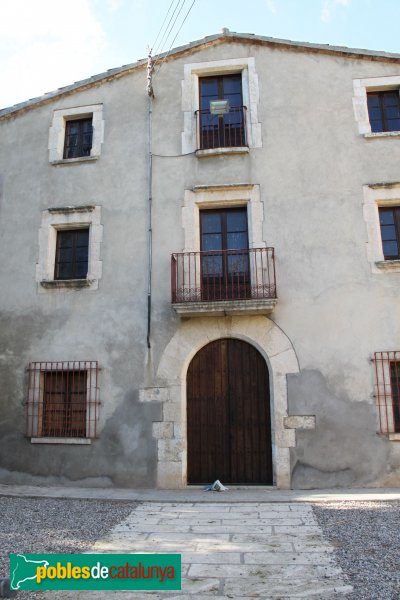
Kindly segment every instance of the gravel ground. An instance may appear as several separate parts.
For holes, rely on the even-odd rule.
[[[345,598],[356,600],[399,600],[400,596],[400,502],[355,502],[346,501],[313,506],[314,514],[326,537],[336,549],[336,555],[339,563],[347,577],[350,584],[354,586],[354,592]]]
[[[400,600],[400,502],[354,502],[346,501],[313,506],[314,514],[326,537],[335,548],[337,559],[349,581],[354,587],[354,593],[345,597],[354,600]],[[137,504],[131,502],[61,499],[0,497],[1,526],[0,531],[0,576],[9,576],[9,553],[79,553],[85,551],[116,524],[128,516]],[[35,592],[19,592],[17,597],[23,600],[39,599],[41,595]]]
[[[0,514],[1,518],[0,537],[0,576],[9,576],[9,553],[80,553],[86,551],[96,540],[107,532],[116,524],[128,516],[137,504],[132,502],[62,499],[0,497]],[[17,593],[17,599],[32,600],[41,597],[40,593],[26,591]]]

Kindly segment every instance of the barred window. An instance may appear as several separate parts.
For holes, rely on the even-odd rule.
[[[99,397],[98,374],[99,370],[97,361],[69,361],[67,362],[31,362],[28,368],[29,378],[28,393],[26,405],[26,435],[30,437],[63,438],[96,438],[96,427],[98,416]]]
[[[373,360],[375,364],[376,386],[375,394],[379,419],[380,433],[400,433],[400,351],[386,351],[384,352],[375,352]]]

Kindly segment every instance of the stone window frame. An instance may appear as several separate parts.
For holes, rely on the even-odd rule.
[[[242,84],[243,104],[247,107],[246,126],[246,140],[249,148],[262,148],[261,124],[258,119],[259,91],[259,84],[255,66],[255,57],[250,57],[184,64],[184,78],[182,82],[182,109],[184,117],[184,126],[182,134],[182,154],[196,152],[197,148],[196,127],[196,112],[199,108],[199,77],[238,73],[242,73]],[[202,155],[220,154],[222,149],[201,150]],[[226,148],[223,153],[235,153],[236,148]]]
[[[49,142],[48,146],[49,154],[49,162],[54,165],[61,164],[74,164],[77,162],[84,162],[97,160],[100,156],[101,152],[101,146],[104,140],[103,104],[90,105],[54,110],[53,114],[52,123],[49,132]],[[82,119],[87,117],[92,117],[92,125],[93,129],[92,140],[92,147],[90,152],[90,156],[83,156],[75,158],[65,159],[64,154],[65,130],[67,121],[77,119]]]
[[[380,91],[399,90],[400,94],[400,74],[394,76],[372,77],[353,80],[353,88],[354,92],[353,101],[353,106],[355,117],[358,127],[359,133],[366,138],[400,137],[400,131],[378,132],[372,132],[369,117],[367,101],[367,92]]]
[[[381,274],[388,271],[393,272],[400,272],[400,260],[385,260],[383,252],[379,214],[379,207],[385,207],[400,206],[400,182],[388,183],[369,184],[363,186],[363,214],[367,227],[367,257],[371,267],[372,273]]]
[[[200,252],[200,209],[212,209],[247,206],[249,248],[263,248],[267,245],[263,237],[264,208],[260,193],[260,185],[243,183],[237,184],[196,186],[189,190],[185,190],[184,203],[182,210],[182,223],[184,231],[184,247],[183,252]]]
[[[38,288],[40,292],[57,289],[74,289],[87,288],[91,290],[98,290],[98,283],[102,275],[102,262],[100,258],[100,254],[103,232],[103,227],[101,223],[101,206],[74,206],[55,208],[50,208],[42,212],[41,226],[39,230],[39,254],[36,269],[36,280],[39,284]],[[86,279],[56,280],[54,276],[57,230],[76,229],[80,227],[89,229],[88,273]]]

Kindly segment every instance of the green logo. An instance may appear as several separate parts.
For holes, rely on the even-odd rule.
[[[181,590],[181,554],[21,554],[10,554],[10,585],[12,590]]]

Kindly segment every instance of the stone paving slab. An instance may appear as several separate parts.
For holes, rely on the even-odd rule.
[[[123,521],[114,527],[109,534],[97,542],[89,552],[100,553],[152,553],[169,552],[182,554],[182,590],[178,592],[59,592],[43,593],[45,600],[97,600],[101,598],[145,600],[216,600],[228,599],[239,600],[252,599],[276,600],[300,598],[322,599],[345,598],[353,589],[344,580],[341,568],[336,564],[332,546],[322,537],[322,532],[315,519],[310,505],[286,503],[220,503],[151,503],[140,505]]]

